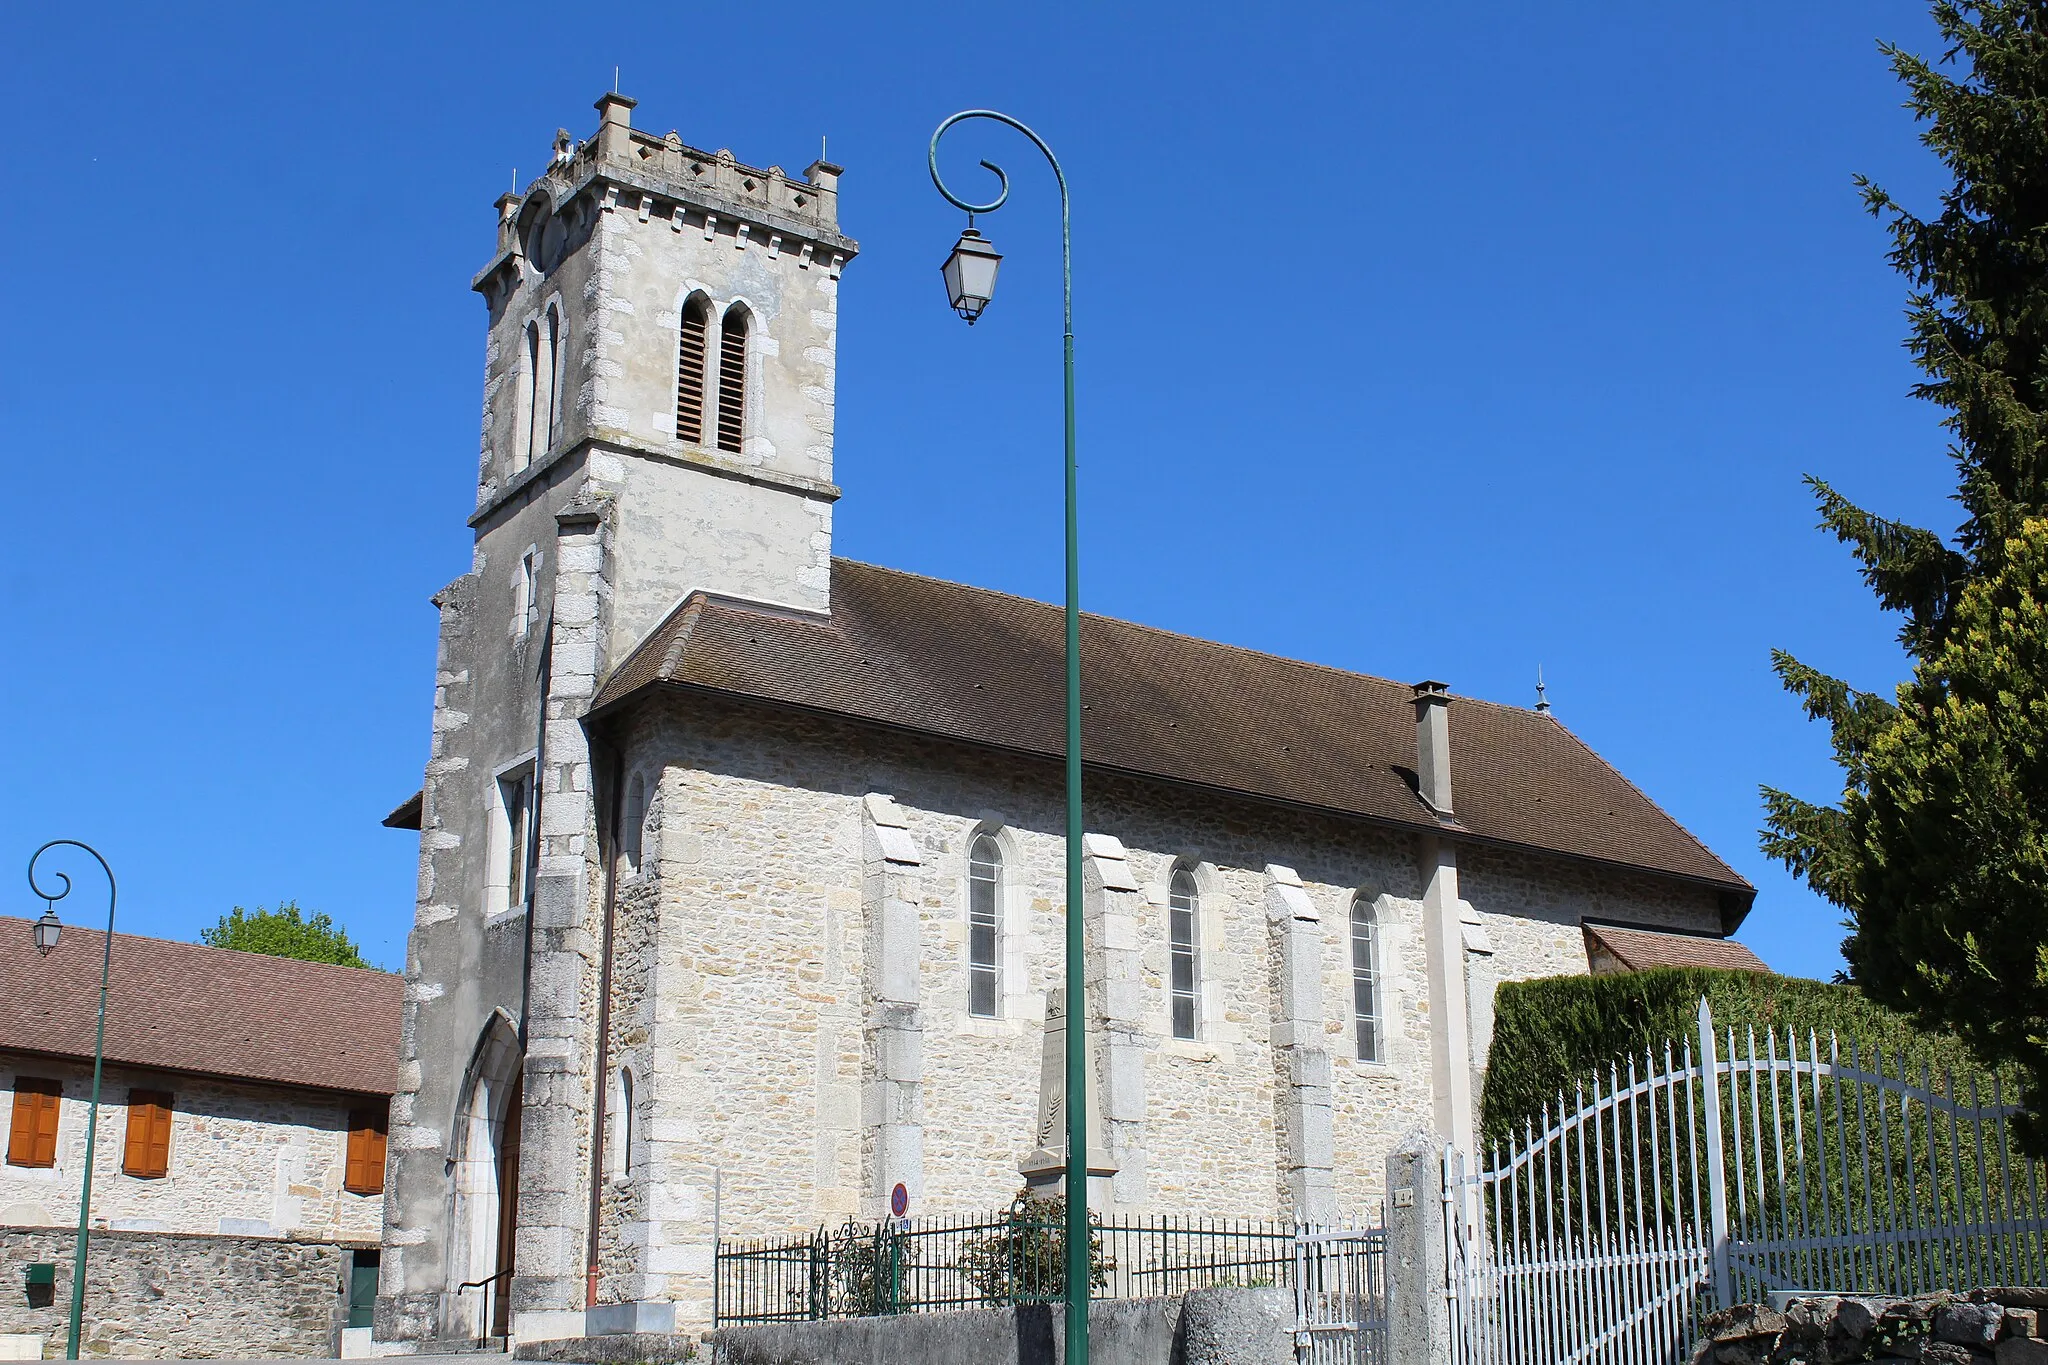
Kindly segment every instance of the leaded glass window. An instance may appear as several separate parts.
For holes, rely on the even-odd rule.
[[[1002,854],[997,840],[989,834],[980,834],[972,842],[969,860],[969,1013],[981,1017],[995,1017],[998,1009],[1000,978],[999,958],[1001,931]]]
[[[1185,869],[1175,871],[1170,887],[1169,904],[1171,1013],[1173,1037],[1192,1040],[1197,1037],[1199,973],[1198,921],[1199,895],[1193,876]]]

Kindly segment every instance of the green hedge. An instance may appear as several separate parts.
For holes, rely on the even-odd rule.
[[[1893,1072],[1900,1054],[1911,1059],[1915,1072],[1924,1061],[1939,1073],[1991,1072],[1958,1038],[1924,1031],[1902,1015],[1870,1001],[1854,986],[1742,971],[1666,968],[1612,975],[1552,977],[1501,985],[1495,998],[1496,1022],[1482,1096],[1481,1136],[1485,1145],[1504,1140],[1549,1105],[1618,1064],[1625,1070],[1629,1059],[1697,1039],[1697,1003],[1705,995],[1722,1036],[1732,1026],[1740,1037],[1753,1027],[1761,1038],[1767,1029],[1818,1034],[1824,1050],[1830,1031],[1840,1037],[1845,1055],[1851,1038],[1863,1049],[1881,1048]],[[2016,1075],[2003,1072],[2008,1096],[2017,1095]]]

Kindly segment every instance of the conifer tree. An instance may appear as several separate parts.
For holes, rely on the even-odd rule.
[[[1970,819],[1969,801],[2026,801],[2041,811],[2043,791],[2022,789],[2042,772],[2026,762],[2005,765],[2021,784],[1971,790],[1989,760],[1930,737],[1929,722],[1968,674],[2011,676],[2011,660],[1988,657],[2000,629],[2020,627],[2027,613],[1975,621],[1968,640],[1956,643],[1963,601],[2019,600],[2044,561],[2030,552],[2008,563],[2009,549],[2039,534],[2025,523],[2048,509],[2048,116],[2048,0],[1937,0],[1931,10],[1947,50],[1934,62],[1885,44],[1928,146],[1953,176],[1934,216],[1920,218],[1867,179],[1858,178],[1868,210],[1889,224],[1892,264],[1909,280],[1907,349],[1924,376],[1912,391],[1943,409],[1962,520],[1952,537],[1873,515],[1813,478],[1823,527],[1848,546],[1879,603],[1903,616],[1899,639],[1915,662],[1915,678],[1892,699],[1857,690],[1778,651],[1775,669],[1812,718],[1827,721],[1845,786],[1841,803],[1824,807],[1766,786],[1763,848],[1848,914],[1845,952],[1854,979],[1876,998],[1960,1033],[1989,1056],[2010,1059],[2039,1074],[2048,1063],[2048,1009],[2035,1010],[2025,1041],[1990,1016],[2017,1003],[1984,990],[1983,943],[1955,930],[1959,906],[1940,897],[1973,882],[2006,908],[2000,952],[2020,954],[2029,980],[2048,980],[2048,870],[2001,841],[2028,837],[2011,823],[1968,840],[1952,829],[1951,852],[1967,848],[1978,867],[1934,869],[1931,845],[1944,842],[1938,821]],[[2032,710],[2024,724],[1997,732],[2000,744],[2048,744],[2048,716]],[[1972,991],[1944,984],[1975,979]]]

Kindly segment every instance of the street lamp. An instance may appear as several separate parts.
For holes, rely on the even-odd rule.
[[[990,119],[1022,133],[1047,158],[1058,184],[1061,210],[1064,343],[1065,546],[1066,560],[1065,646],[1066,908],[1065,977],[1066,1000],[1065,1075],[1066,1161],[1065,1172],[1065,1358],[1069,1365],[1088,1365],[1088,1305],[1091,1271],[1087,1195],[1087,1138],[1083,847],[1079,609],[1079,574],[1069,193],[1062,169],[1046,142],[1020,121],[994,110],[976,109],[957,112],[937,126],[927,155],[933,184],[949,203],[969,214],[969,225],[943,268],[950,304],[972,325],[991,297],[1000,256],[973,228],[973,215],[996,212],[1008,198],[1007,173],[987,159],[979,163],[998,178],[998,194],[986,205],[964,200],[946,188],[936,160],[940,138],[955,124],[970,119]]]
[[[991,299],[1001,258],[992,245],[971,226],[965,230],[942,268],[950,304],[969,325],[973,324]]]
[[[46,911],[33,925],[33,940],[40,955],[47,956],[57,945],[63,927],[54,910],[54,903],[71,893],[71,879],[61,871],[51,873],[61,886],[52,894],[37,882],[36,865],[44,853],[60,845],[81,849],[99,862],[109,884],[108,922],[104,942],[92,1086],[75,1252],[66,1359],[79,1359],[86,1261],[89,1236],[89,1214],[104,1052],[104,1042],[113,928],[117,893],[114,875],[106,861],[93,847],[74,840],[63,839],[47,842],[32,855],[28,867],[28,880],[33,892],[47,901]]]

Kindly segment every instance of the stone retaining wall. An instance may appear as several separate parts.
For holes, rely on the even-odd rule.
[[[721,1329],[712,1338],[718,1365],[1009,1365],[1059,1365],[1064,1359],[1064,1307],[1049,1304],[1008,1308]],[[1293,1306],[1289,1290],[1208,1289],[1177,1297],[1097,1301],[1090,1305],[1089,1355],[1093,1365],[1294,1365]]]
[[[1946,1365],[1992,1362],[1996,1365],[2048,1365],[2048,1288],[1998,1288],[1907,1297],[1825,1296],[1789,1299],[1782,1311],[1760,1305],[1742,1305],[1707,1316],[1705,1334],[1693,1354],[1693,1365],[1846,1365],[1850,1362]]]
[[[340,1245],[230,1236],[95,1231],[88,1246],[81,1351],[82,1356],[148,1358],[333,1357],[343,1316],[350,1250]],[[0,1334],[42,1335],[46,1357],[62,1357],[69,1319],[75,1233],[42,1228],[0,1227]],[[56,1286],[32,1296],[26,1285],[28,1264],[54,1263]]]

